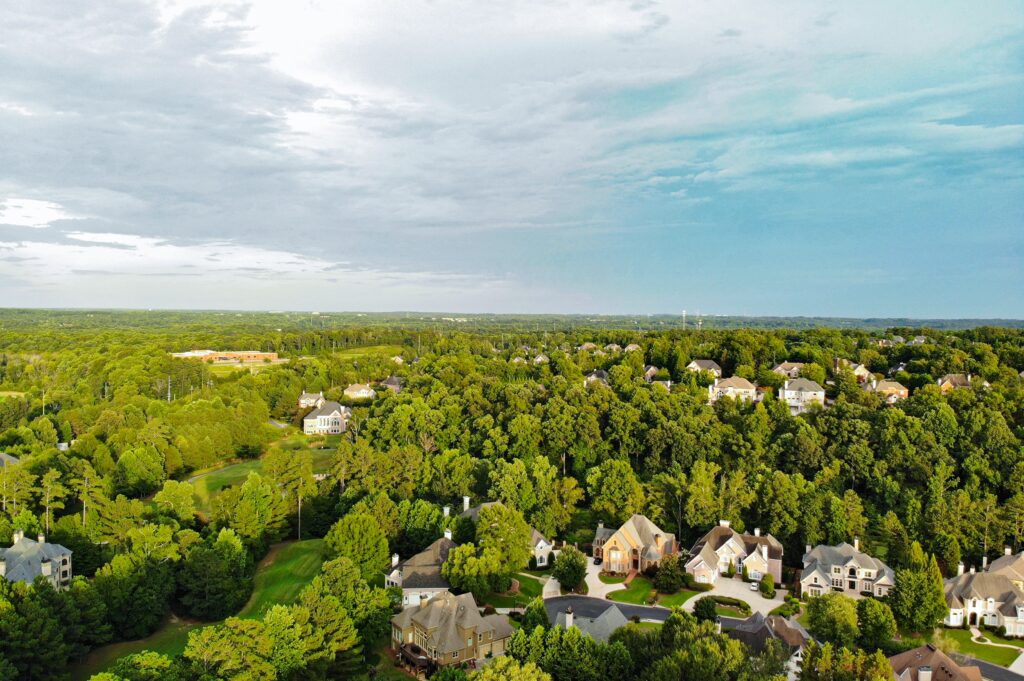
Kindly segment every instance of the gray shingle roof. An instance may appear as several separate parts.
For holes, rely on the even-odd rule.
[[[449,553],[457,544],[452,540],[446,537],[442,537],[431,544],[421,552],[400,563],[398,567],[402,577],[402,588],[450,588],[450,583],[441,575],[441,567],[447,559]]]
[[[36,541],[28,538],[22,537],[8,549],[0,549],[0,560],[5,561],[5,576],[8,581],[32,583],[37,575],[42,575],[42,565],[44,561],[50,561],[59,565],[62,558],[71,556],[72,552],[62,545]],[[54,572],[58,571],[60,567],[55,567]]]
[[[605,610],[596,618],[583,617],[574,615],[572,624],[583,633],[589,635],[595,641],[599,643],[607,642],[613,632],[629,623],[627,619],[618,607],[612,605]],[[566,612],[559,612],[556,617],[555,625],[565,627],[566,617]]]
[[[882,561],[860,551],[848,543],[844,542],[835,546],[819,545],[803,556],[804,569],[801,575],[801,581],[817,572],[829,575],[829,569],[833,566],[854,566],[860,569],[867,569],[875,571],[876,575],[871,582],[895,584],[895,572]]]
[[[11,455],[1,452],[0,453],[0,466],[15,465],[20,463],[19,459]]]

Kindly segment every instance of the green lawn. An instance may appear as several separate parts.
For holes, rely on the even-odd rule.
[[[503,608],[524,607],[535,598],[541,595],[543,587],[542,583],[538,579],[520,574],[514,578],[519,581],[519,591],[514,594],[491,594],[484,599],[485,604],[489,604],[496,608]]]
[[[402,354],[404,347],[396,345],[377,345],[375,346],[369,346],[349,348],[335,352],[333,356],[344,359],[357,359],[367,356],[373,356],[390,357]]]
[[[636,628],[640,630],[649,631],[655,631],[660,630],[663,626],[663,624],[659,622],[640,622],[638,623],[632,623],[628,625]]]
[[[302,588],[319,572],[322,561],[321,553],[323,540],[315,539],[276,545],[260,563],[255,577],[253,595],[238,616],[249,618],[256,618],[268,607],[275,604],[289,604],[294,602]],[[150,650],[170,655],[178,655],[185,649],[190,631],[210,624],[179,619],[172,614],[155,633],[144,639],[122,642],[101,647],[93,651],[71,670],[72,681],[84,681],[94,674],[107,670],[119,658],[146,650]]]
[[[1024,648],[1024,639],[1018,638],[1008,638],[1002,637],[990,630],[987,631],[982,629],[981,631],[983,636],[991,642],[1001,644],[1010,645],[1021,648]]]
[[[700,592],[683,589],[673,594],[659,594],[659,598],[658,603],[663,606],[671,608],[678,607],[682,605],[691,598],[695,596]]]
[[[632,581],[628,587],[624,590],[615,591],[608,594],[608,599],[618,602],[637,604],[646,604],[651,597],[654,591],[653,583],[645,577],[637,576]]]
[[[600,573],[598,577],[601,582],[607,584],[619,584],[625,582],[625,577],[620,575],[612,575],[604,573]]]
[[[733,606],[717,605],[716,608],[716,613],[720,616],[740,619],[744,619],[749,616],[739,609]]]
[[[1010,649],[973,642],[970,631],[962,629],[947,629],[943,632],[947,637],[956,641],[959,646],[959,652],[994,664],[1006,667],[1013,663],[1019,653]]]

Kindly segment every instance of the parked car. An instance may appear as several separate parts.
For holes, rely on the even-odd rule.
[[[759,586],[758,582],[751,582],[750,585],[750,590],[753,591],[757,591],[759,590]]]
[[[600,557],[595,557],[593,561],[594,566],[595,565],[601,565],[603,561]]]

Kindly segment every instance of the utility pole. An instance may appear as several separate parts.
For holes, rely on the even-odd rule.
[[[169,404],[171,402],[172,390],[171,377],[172,376],[168,375],[167,380],[167,395],[166,399]]]

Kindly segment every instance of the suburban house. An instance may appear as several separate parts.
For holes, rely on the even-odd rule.
[[[340,434],[345,432],[351,411],[347,408],[334,401],[322,401],[315,409],[303,417],[303,433],[308,434],[322,434],[327,435]]]
[[[798,678],[803,660],[804,652],[811,638],[809,634],[800,624],[777,615],[764,616],[760,613],[755,613],[748,618],[725,632],[730,637],[743,643],[755,654],[762,654],[769,640],[777,640],[781,645],[783,650],[789,653],[786,668],[788,681],[794,681]]]
[[[928,337],[921,335],[917,335],[908,343],[911,345],[922,345],[928,343]]]
[[[542,353],[537,355],[533,358],[533,362],[535,365],[546,364],[550,361],[547,355]]]
[[[608,374],[605,370],[598,369],[587,374],[584,380],[584,388],[596,382],[605,386],[608,386]]]
[[[797,415],[803,413],[814,403],[824,407],[825,401],[825,391],[818,383],[805,378],[797,378],[792,380],[787,380],[779,390],[779,398],[789,406],[792,415]]]
[[[504,654],[507,641],[514,632],[507,616],[497,614],[482,616],[471,593],[456,596],[449,593],[444,593],[418,605],[407,608],[392,618],[392,639],[404,662],[416,668],[429,669],[433,667],[470,663],[490,657]]]
[[[577,350],[584,351],[592,351],[597,350],[598,346],[592,342],[586,342],[577,347]]]
[[[941,392],[946,393],[959,388],[964,388],[979,387],[984,388],[989,387],[989,383],[983,379],[969,374],[955,373],[957,374],[948,374],[938,379],[937,384]]]
[[[791,379],[798,378],[804,366],[804,363],[798,362],[791,362],[788,361],[777,364],[772,370],[773,372],[784,376]]]
[[[1004,555],[992,562],[988,568],[989,573],[994,574],[1002,575],[1006,577],[1019,589],[1024,590],[1024,551],[1018,554],[1014,555],[1010,547],[1004,547]]]
[[[612,353],[617,353],[622,351],[622,347],[619,345],[614,343],[610,343],[604,346],[604,351]]]
[[[889,658],[896,681],[982,681],[983,677],[980,668],[976,666],[960,666],[932,643],[897,654]]]
[[[396,364],[400,365],[404,364],[404,360],[400,355],[396,355],[396,356],[391,357],[391,361],[395,363]]]
[[[554,547],[552,543],[533,527],[531,529],[530,549],[538,567],[543,568],[547,567],[551,561],[551,553]],[[475,524],[479,522],[480,511],[484,508],[497,505],[501,506],[503,502],[486,502],[474,507],[470,507],[470,500],[469,496],[463,496],[463,511],[459,516],[471,519]]]
[[[376,397],[376,392],[371,386],[364,384],[354,384],[347,387],[344,391],[345,397],[352,400],[359,400],[372,399]]]
[[[400,393],[404,386],[404,379],[393,375],[385,379],[381,384],[385,389],[389,390],[394,394]]]
[[[965,621],[971,626],[982,624],[995,627],[1004,627],[1007,637],[1024,637],[1024,590],[1020,589],[1005,575],[986,572],[975,573],[974,567],[966,574],[961,563],[957,576],[946,580],[945,587],[946,600],[950,610],[944,622],[949,627],[960,627]]]
[[[603,522],[599,523],[593,545],[593,553],[596,558],[602,558],[602,571],[616,573],[627,573],[632,570],[643,571],[650,567],[657,566],[664,556],[678,553],[678,546],[674,534],[665,532],[644,515],[635,514],[624,523],[618,530],[612,531],[604,526]]]
[[[693,575],[697,583],[716,584],[719,575],[727,573],[731,566],[739,575],[746,566],[748,578],[758,581],[764,574],[771,574],[777,584],[782,583],[782,565],[783,545],[770,534],[762,535],[758,527],[753,534],[736,532],[727,520],[720,520],[718,525],[714,527],[695,543],[689,552],[690,557],[685,566],[687,572]]]
[[[589,636],[596,642],[605,644],[616,630],[626,625],[629,621],[618,607],[612,605],[595,617],[576,616],[571,606],[564,611],[558,613],[553,624],[568,629],[574,626],[584,634]]]
[[[834,372],[837,373],[842,370],[848,370],[852,372],[859,383],[864,383],[870,380],[874,374],[863,364],[854,363],[842,358],[836,358],[834,365]]]
[[[800,579],[801,593],[810,596],[818,596],[834,591],[855,597],[861,594],[868,594],[878,597],[886,596],[895,583],[895,572],[881,561],[859,550],[859,539],[854,538],[854,545],[844,542],[836,546],[818,545],[812,549],[809,545],[803,559],[803,569]]]
[[[522,357],[518,356],[511,360],[512,363],[519,364],[524,364],[526,363],[526,359]]]
[[[905,399],[909,396],[909,390],[899,382],[891,380],[883,380],[879,381],[873,379],[865,384],[864,389],[869,392],[873,392],[880,395],[886,403],[891,405],[900,400]]]
[[[0,576],[11,582],[23,582],[31,585],[36,577],[42,575],[57,589],[67,588],[72,578],[72,552],[64,546],[45,542],[45,538],[41,533],[35,541],[25,537],[23,531],[17,529],[12,536],[13,545],[7,549],[0,548]]]
[[[441,567],[447,559],[450,550],[456,546],[450,530],[446,530],[444,536],[431,544],[421,552],[401,562],[397,553],[392,555],[392,568],[385,578],[385,586],[390,587],[399,587],[402,591],[402,607],[418,605],[424,599],[428,600],[442,593],[447,593],[451,586],[441,574]]]
[[[720,378],[722,375],[722,370],[719,364],[713,360],[705,359],[697,359],[690,362],[685,368],[690,371],[697,372],[706,371],[712,373],[716,378]]]
[[[12,466],[20,463],[20,461],[17,457],[1,452],[0,453],[0,467]]]
[[[725,379],[716,379],[712,385],[708,386],[709,401],[711,404],[724,397],[729,397],[736,400],[756,401],[757,397],[757,391],[755,386],[751,382],[744,378],[739,376],[735,376]]]
[[[643,350],[638,344],[632,343],[627,345],[624,349],[625,352],[631,352]]]
[[[653,382],[659,371],[659,368],[653,365],[645,365],[643,375],[644,380],[649,383]]]
[[[318,393],[310,393],[303,391],[298,398],[298,408],[303,409],[317,407],[324,403],[325,399],[322,391]]]

